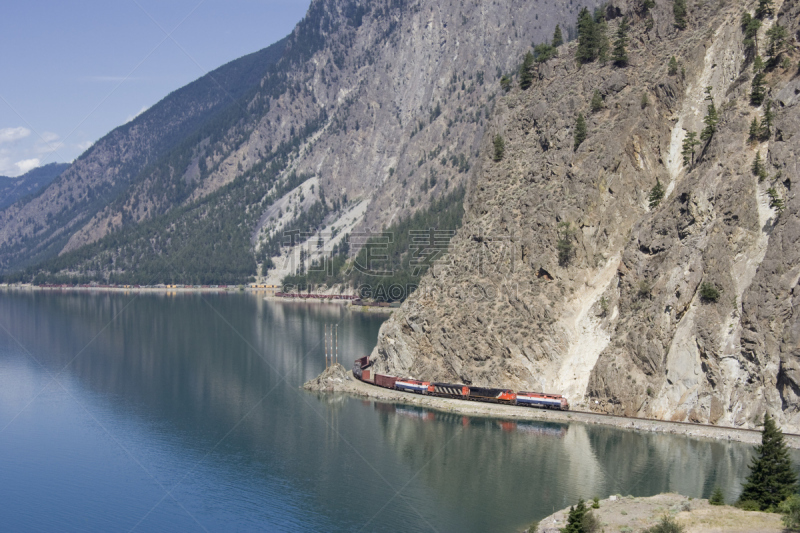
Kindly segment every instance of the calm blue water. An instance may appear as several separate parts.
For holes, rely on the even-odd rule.
[[[338,322],[341,352],[346,362],[371,352],[382,318],[349,313],[339,307],[269,302],[247,294],[197,295],[34,293],[0,291],[0,530],[17,531],[511,531],[585,497],[619,494],[649,495],[670,490],[697,497],[708,495],[716,483],[722,486],[730,500],[738,494],[752,447],[572,424],[513,424],[301,391],[300,385],[324,369],[322,340],[324,324]]]

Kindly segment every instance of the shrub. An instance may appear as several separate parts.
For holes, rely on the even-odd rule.
[[[676,59],[675,56],[672,56],[669,61],[668,66],[668,74],[671,76],[677,75],[678,71],[678,64]]]
[[[599,90],[595,90],[592,97],[590,104],[591,110],[593,112],[597,112],[603,108],[603,100]]]
[[[587,130],[585,119],[582,113],[579,113],[576,122],[574,133],[574,148],[575,150],[584,142],[588,135]]]
[[[664,514],[659,523],[645,530],[644,533],[683,533],[685,530],[684,526],[677,523],[674,518]]]
[[[720,296],[720,292],[715,285],[707,282],[702,282],[700,289],[700,295],[702,300],[712,302],[717,302]]]
[[[599,498],[596,496],[593,498],[592,509],[597,509],[600,507],[599,504]]]
[[[556,245],[558,254],[559,265],[563,267],[568,266],[574,255],[574,246],[572,240],[575,231],[569,222],[563,222],[559,224],[560,235]]]
[[[779,504],[778,510],[784,515],[782,518],[783,523],[786,528],[792,530],[796,530],[800,529],[800,496],[794,494]]]
[[[498,162],[502,160],[504,156],[505,147],[505,143],[503,138],[500,134],[495,134],[493,141],[493,150],[494,148],[493,157],[494,161]]]
[[[720,486],[716,486],[709,499],[709,504],[719,506],[725,505],[724,495]]]
[[[761,509],[760,505],[757,501],[751,500],[742,500],[744,501],[739,501],[734,505],[738,508],[747,511],[760,511]]]

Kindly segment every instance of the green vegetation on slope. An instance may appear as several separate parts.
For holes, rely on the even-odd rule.
[[[464,190],[460,188],[432,202],[430,206],[390,226],[378,236],[371,237],[351,261],[346,260],[350,245],[346,240],[343,247],[336,247],[324,262],[315,262],[306,270],[301,266],[295,275],[286,276],[282,282],[286,291],[313,292],[315,286],[324,285],[343,284],[357,289],[362,297],[383,301],[402,301],[415,290],[421,276],[446,253],[450,238],[461,225],[464,212],[463,208]]]

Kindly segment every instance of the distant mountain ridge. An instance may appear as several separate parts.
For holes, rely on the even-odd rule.
[[[52,163],[33,169],[20,176],[12,178],[13,177],[0,176],[0,209],[4,209],[24,197],[30,195],[34,195],[47,186],[70,166],[68,163]]]

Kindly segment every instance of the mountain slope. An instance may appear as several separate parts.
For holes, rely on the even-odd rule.
[[[0,176],[0,209],[4,209],[27,195],[34,195],[49,184],[69,167],[69,164],[63,163],[52,163],[36,168],[15,178]]]
[[[0,272],[14,270],[60,252],[74,233],[99,212],[125,192],[156,161],[171,149],[259,83],[264,72],[281,57],[286,43],[284,39],[265,49],[225,65],[171,94],[130,122],[112,131],[92,146],[44,191],[23,203],[0,210]]]
[[[402,216],[406,216],[463,182],[473,161],[499,89],[500,74],[515,72],[521,52],[535,42],[548,41],[556,24],[574,20],[578,6],[549,5],[518,1],[497,3],[486,0],[474,3],[391,0],[314,0],[306,17],[286,40],[282,58],[267,70],[255,87],[166,150],[154,153],[125,180],[107,179],[120,192],[102,197],[105,203],[65,220],[51,204],[72,186],[73,196],[83,199],[91,192],[80,172],[70,170],[37,204],[0,215],[0,259],[6,271],[60,253],[60,257],[42,265],[47,273],[130,280],[143,270],[153,273],[153,282],[174,279],[192,282],[201,272],[184,264],[162,269],[164,256],[191,255],[184,243],[202,241],[204,229],[191,220],[206,220],[211,205],[226,212],[220,232],[233,235],[237,255],[246,251],[261,262],[268,244],[280,233],[275,221],[263,216],[280,194],[298,194],[285,184],[314,177],[319,183],[306,207],[320,205],[319,211],[333,223],[357,202],[366,202],[363,216],[356,222],[355,231],[377,231]],[[92,175],[115,175],[125,160],[128,141],[120,141],[119,152],[94,161]],[[210,247],[210,263],[223,265],[230,249]],[[163,236],[160,243],[143,236],[149,230]],[[257,274],[254,262],[249,274]],[[241,237],[250,232],[249,243]]]
[[[751,105],[752,57],[746,53],[740,21],[745,10],[752,14],[756,3],[693,4],[685,31],[675,28],[672,2],[658,1],[649,14],[637,2],[619,2],[605,14],[612,33],[625,13],[631,23],[628,67],[592,62],[578,66],[574,59],[575,43],[537,70],[533,86],[525,92],[517,88],[497,104],[497,114],[482,145],[480,167],[467,192],[465,224],[453,240],[448,260],[421,281],[420,288],[383,327],[374,353],[376,370],[415,377],[565,393],[576,407],[620,414],[754,427],[768,410],[790,431],[800,431],[800,325],[796,308],[800,275],[800,204],[792,187],[798,178],[797,155],[800,151],[800,78],[797,70],[798,2],[776,2],[776,17],[764,20],[758,41],[766,56],[767,30],[777,23],[788,29],[790,45],[766,73],[767,95],[776,114],[768,135],[751,143],[747,136],[752,120],[763,121],[766,107]],[[720,117],[714,133],[696,147],[694,160],[684,165],[681,148],[688,132],[701,133],[710,102],[711,97]],[[574,135],[578,113],[585,114],[589,137],[575,149]],[[505,159],[493,162],[492,135],[505,137]],[[650,205],[649,196],[659,182],[667,193],[659,205]],[[751,171],[758,152],[765,162],[762,180]],[[602,108],[593,112],[590,105],[596,89],[604,99]],[[672,76],[667,65],[674,55],[681,67]]]

